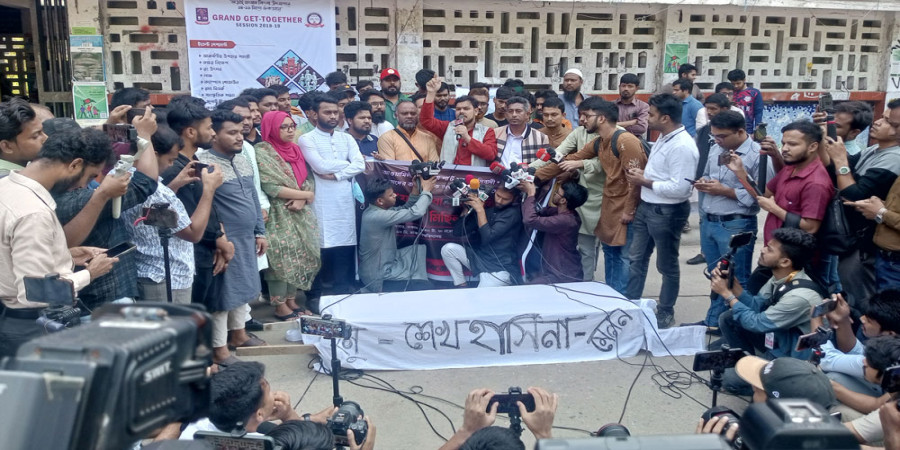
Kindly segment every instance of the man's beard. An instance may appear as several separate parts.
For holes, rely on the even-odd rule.
[[[565,91],[564,89],[563,93],[563,97],[567,100],[571,102],[576,100],[580,92],[579,90],[569,91]]]
[[[211,149],[213,144],[213,140],[211,138],[209,141],[205,142],[200,142],[196,143],[196,146],[201,149],[207,150]]]
[[[436,102],[435,105],[436,109],[443,111],[446,110],[447,107],[449,103],[448,101],[442,101],[440,102]]]
[[[355,133],[360,135],[367,136],[371,133],[371,129],[372,128],[368,129],[359,128],[352,126],[351,127],[354,132]]]
[[[412,124],[408,124],[400,123],[399,126],[406,131],[410,133],[412,133],[416,129],[418,124],[416,123]]]
[[[83,168],[80,174],[76,175],[72,177],[60,180],[53,184],[49,192],[50,192],[51,196],[56,197],[66,193],[84,176],[85,169]]]
[[[385,113],[382,111],[373,111],[372,114],[372,120],[375,125],[383,123],[386,119],[385,118]]]
[[[383,93],[391,96],[398,95],[400,91],[398,87],[391,86],[383,89]]]

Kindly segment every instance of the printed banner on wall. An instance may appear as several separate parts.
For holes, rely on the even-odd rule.
[[[664,73],[677,73],[680,65],[688,62],[688,58],[689,44],[665,44]]]
[[[109,115],[106,87],[105,83],[89,83],[75,82],[73,85],[73,98],[76,121],[83,127],[88,126],[102,125],[108,119]]]
[[[892,46],[891,50],[889,68],[889,78],[886,96],[886,102],[890,102],[892,100],[900,97],[900,39]]]
[[[186,0],[185,5],[186,26],[189,45],[190,80],[192,95],[203,98],[211,106],[238,95],[243,89],[281,84],[290,88],[294,99],[306,92],[328,87],[324,85],[324,75],[336,69],[336,33],[334,0]]]

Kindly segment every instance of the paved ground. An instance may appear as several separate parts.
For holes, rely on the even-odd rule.
[[[400,390],[408,391],[417,385],[423,394],[438,397],[442,400],[413,395],[416,399],[431,405],[447,414],[457,428],[462,424],[462,411],[459,407],[470,390],[481,386],[504,392],[509,386],[541,386],[559,394],[561,401],[554,425],[593,431],[604,424],[618,421],[624,410],[622,421],[635,435],[692,433],[700,416],[711,403],[711,390],[699,383],[693,383],[678,362],[690,369],[692,357],[671,357],[649,358],[642,372],[643,355],[634,358],[599,362],[423,371],[372,372]],[[413,403],[396,394],[364,388],[341,381],[341,393],[345,399],[359,402],[378,428],[377,447],[381,449],[418,449],[437,448],[444,442],[430,428],[423,415]],[[273,387],[289,392],[299,412],[314,412],[330,405],[332,393],[330,378],[307,369],[311,356],[286,355],[249,358],[266,364],[268,378]],[[689,266],[684,262],[699,252],[699,226],[695,214],[690,218],[693,229],[682,237],[681,255],[681,295],[676,306],[676,322],[692,322],[703,319],[708,303],[709,284],[701,272],[702,266]],[[424,407],[437,431],[448,438],[452,433],[449,421],[433,410]],[[659,294],[660,282],[653,260],[645,291],[645,297],[654,298]],[[718,403],[742,410],[747,403],[739,398],[723,395]],[[557,437],[583,437],[585,432],[559,429],[554,432]],[[253,314],[264,320],[271,315],[271,307],[257,305]],[[258,333],[272,343],[284,342],[279,332]],[[523,436],[529,449],[534,442],[527,430]],[[667,388],[673,380],[682,390]],[[498,425],[508,425],[508,420],[497,420]],[[668,381],[662,373],[670,376],[675,378]],[[368,379],[359,382],[373,385]],[[756,244],[757,255],[761,244]]]

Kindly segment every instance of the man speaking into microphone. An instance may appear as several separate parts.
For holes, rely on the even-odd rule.
[[[420,113],[420,120],[421,126],[441,139],[441,160],[453,164],[486,167],[497,157],[497,141],[493,130],[476,122],[476,111],[479,105],[478,101],[469,96],[461,96],[455,101],[456,120],[452,122],[439,120],[434,117],[434,102],[436,94],[441,85],[441,78],[435,77],[426,84],[427,94]]]
[[[499,184],[493,195],[495,206],[485,209],[484,202],[485,195],[477,178],[472,178],[469,183],[468,201],[465,202],[465,209],[454,223],[454,235],[463,237],[464,246],[454,243],[445,244],[441,249],[441,255],[456,287],[468,287],[463,268],[467,268],[474,274],[479,274],[479,287],[511,286],[518,277],[519,269],[519,260],[516,249],[522,228],[522,219],[521,210],[514,205],[515,193]]]

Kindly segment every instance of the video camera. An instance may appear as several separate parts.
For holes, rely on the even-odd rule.
[[[108,304],[93,312],[94,319],[90,324],[37,338],[22,345],[16,357],[3,359],[0,365],[0,435],[4,436],[5,448],[95,449],[100,450],[126,448],[160,427],[174,421],[192,421],[207,416],[210,398],[207,370],[212,363],[211,318],[201,308],[161,303],[143,303],[139,305]]]
[[[429,161],[423,162],[419,160],[413,160],[409,166],[410,175],[414,177],[418,176],[425,180],[429,179],[438,174],[444,165],[444,161]]]
[[[727,271],[727,285],[729,289],[733,289],[735,271],[733,270],[734,262],[734,256],[739,248],[751,243],[755,238],[755,233],[751,232],[744,232],[734,235],[732,235],[729,242],[729,250],[719,259],[718,266],[720,270],[724,272]],[[708,268],[703,272],[710,280],[712,276]]]
[[[319,318],[305,316],[301,317],[301,332],[304,334],[320,336],[331,341],[331,372],[334,395],[333,404],[340,409],[326,422],[335,437],[335,445],[339,448],[349,445],[347,437],[347,431],[352,429],[357,445],[361,445],[365,440],[368,434],[368,424],[364,419],[364,412],[358,403],[350,401],[344,401],[339,392],[339,374],[341,370],[341,363],[337,356],[337,349],[336,339],[349,339],[352,334],[352,327],[343,320],[333,319],[330,314],[326,314]]]

